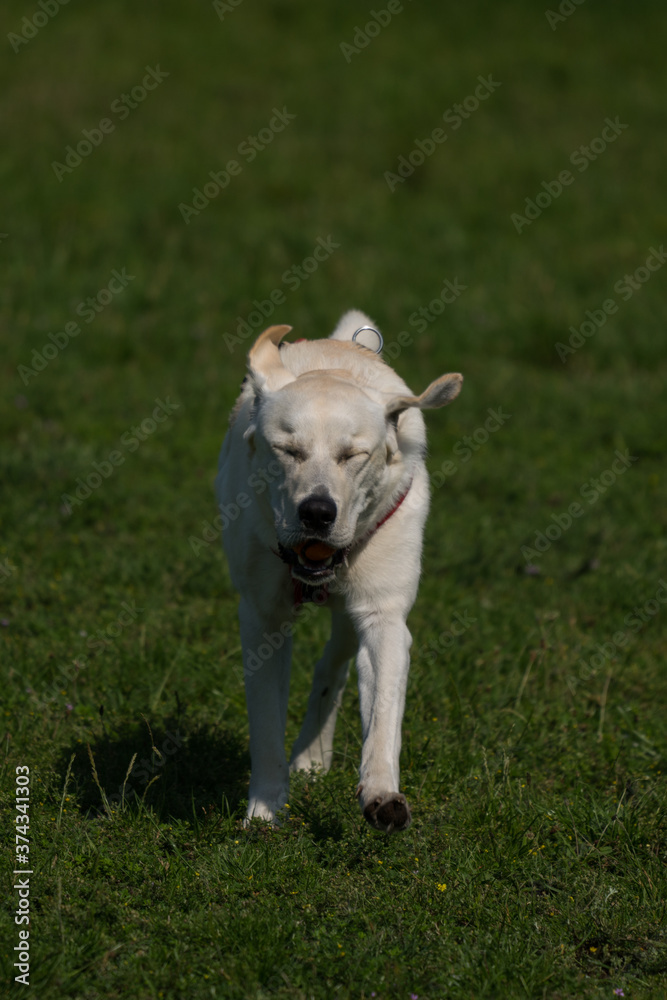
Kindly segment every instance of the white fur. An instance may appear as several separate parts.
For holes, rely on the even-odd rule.
[[[374,324],[362,313],[353,309],[342,317],[331,338],[277,346],[288,327],[272,327],[259,337],[249,356],[250,375],[237,402],[220,457],[216,494],[228,520],[238,514],[222,535],[232,579],[241,596],[239,609],[252,765],[247,816],[272,820],[288,801],[290,769],[330,768],[335,724],[351,657],[356,656],[363,738],[358,795],[363,814],[374,827],[387,830],[406,828],[410,820],[409,806],[399,791],[399,756],[411,637],[405,622],[418,588],[423,530],[429,503],[428,478],[424,464],[425,428],[419,408],[444,405],[460,391],[461,375],[442,376],[417,398],[393,370],[370,351],[350,342],[358,327]],[[348,555],[330,574],[327,605],[332,615],[332,635],[316,667],[307,712],[288,765],[284,747],[295,589],[290,567],[277,556],[278,544],[290,551],[314,536]],[[304,501],[322,493],[335,503],[336,517],[328,532],[307,530],[298,510]],[[374,529],[408,490],[405,500],[383,525]]]

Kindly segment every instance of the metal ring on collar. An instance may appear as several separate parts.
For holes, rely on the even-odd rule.
[[[378,346],[373,353],[380,354],[383,349],[383,340],[382,336],[378,330],[371,326],[363,326],[354,333],[351,340],[356,343],[357,336],[362,332],[366,330],[372,331],[378,338]],[[361,344],[358,346],[366,346]],[[371,348],[366,348],[371,350]]]

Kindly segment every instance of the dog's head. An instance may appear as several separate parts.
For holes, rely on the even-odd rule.
[[[435,380],[421,396],[397,395],[362,386],[348,369],[315,370],[296,376],[283,365],[278,345],[291,327],[274,325],[261,334],[249,353],[249,368],[254,397],[252,416],[244,437],[256,452],[260,467],[273,471],[266,477],[280,553],[291,566],[293,575],[308,583],[323,583],[330,579],[352,545],[372,527],[396,484],[396,466],[402,459],[397,432],[398,417],[409,408],[425,409],[444,406],[458,395],[463,376],[451,373]]]

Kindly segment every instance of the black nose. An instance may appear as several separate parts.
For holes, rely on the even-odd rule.
[[[306,528],[326,532],[330,529],[337,516],[337,507],[332,498],[326,495],[312,495],[301,502],[298,509],[299,517]]]

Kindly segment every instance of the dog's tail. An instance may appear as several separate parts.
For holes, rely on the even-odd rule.
[[[332,339],[351,341],[354,333],[363,327],[369,326],[376,329],[374,322],[365,314],[359,310],[353,309],[347,312],[342,316],[330,337]],[[371,334],[371,339],[376,343],[376,338]],[[362,334],[360,341],[365,344]]]

